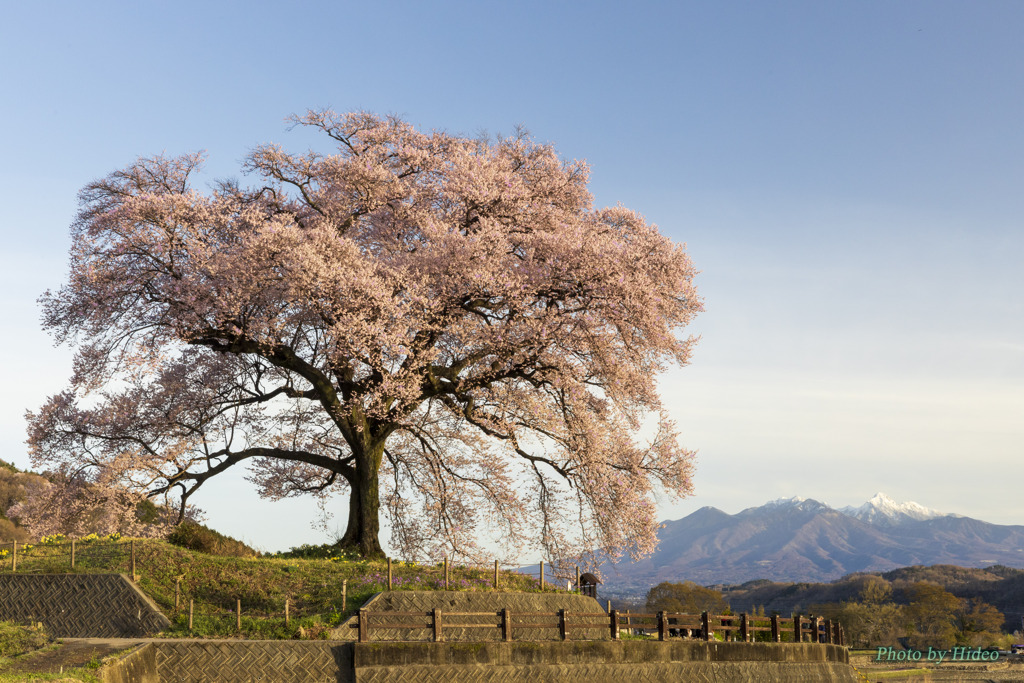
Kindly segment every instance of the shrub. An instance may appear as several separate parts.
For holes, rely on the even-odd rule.
[[[202,552],[213,555],[236,557],[257,557],[260,553],[242,542],[228,536],[224,535],[196,522],[186,521],[176,527],[167,538],[170,543],[188,549]]]

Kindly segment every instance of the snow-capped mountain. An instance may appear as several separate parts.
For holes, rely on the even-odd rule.
[[[901,524],[910,521],[920,521],[945,516],[944,513],[925,507],[915,502],[898,503],[883,493],[879,492],[864,504],[858,507],[849,506],[838,508],[839,511],[868,523],[872,524],[888,526]]]
[[[948,564],[969,567],[982,567],[996,564],[1024,568],[1024,526],[997,525],[953,514],[944,514],[915,503],[899,503],[880,493],[862,506],[836,509],[818,501],[799,497],[779,499],[731,515],[708,505],[682,519],[664,522],[659,532],[660,545],[654,554],[635,563],[623,562],[602,566],[607,595],[645,594],[649,587],[662,581],[694,581],[701,585],[736,584],[755,579],[782,581],[830,581],[858,571],[886,571],[914,565]]]

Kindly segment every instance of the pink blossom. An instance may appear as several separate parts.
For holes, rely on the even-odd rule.
[[[477,532],[496,534],[512,549],[535,542],[552,558],[601,547],[610,554],[651,552],[656,539],[654,492],[688,493],[693,453],[682,448],[656,391],[655,378],[667,365],[687,363],[694,341],[678,334],[702,308],[693,281],[695,271],[684,251],[636,213],[623,207],[593,209],[585,163],[561,161],[553,149],[520,135],[494,144],[417,130],[398,118],[314,111],[294,120],[329,134],[337,152],[290,154],[273,145],[258,146],[243,163],[254,187],[224,183],[204,195],[188,186],[202,155],[145,158],[82,189],[80,214],[72,228],[71,271],[60,292],[43,295],[45,327],[77,350],[71,385],[28,418],[34,462],[99,472],[135,492],[174,493],[180,505],[217,473],[243,463],[264,496],[313,495],[325,503],[336,493],[353,501],[343,542],[369,555],[380,554],[378,510],[384,510],[394,543],[406,556],[474,555]],[[652,441],[637,436],[645,417],[655,416],[660,428]]]

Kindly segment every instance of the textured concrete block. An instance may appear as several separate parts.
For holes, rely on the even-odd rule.
[[[161,683],[209,683],[246,683],[258,681],[265,683],[348,683],[354,679],[350,644],[321,641],[190,641],[183,642],[153,643],[156,648],[156,667]]]
[[[0,578],[0,619],[22,622],[31,621],[43,622],[50,634],[56,637],[85,637],[128,638],[150,635],[166,628],[171,624],[155,604],[146,596],[124,574],[2,574]]]

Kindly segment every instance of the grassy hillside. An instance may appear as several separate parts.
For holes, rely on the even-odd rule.
[[[348,617],[373,594],[387,588],[387,563],[341,557],[333,546],[305,546],[267,557],[247,545],[196,522],[186,522],[175,529],[166,541],[137,539],[134,543],[135,569],[141,587],[175,623],[168,635],[188,635],[188,601],[194,602],[192,635],[225,636],[238,634],[235,612],[238,599],[242,606],[242,634],[251,637],[279,638],[318,637]],[[131,541],[116,537],[77,539],[75,572],[132,572]],[[20,548],[18,560],[18,572],[69,572],[71,549],[69,540],[59,536]],[[23,478],[44,476],[21,471],[0,459],[0,543],[30,541],[24,530],[2,516],[7,507],[24,496]],[[443,568],[395,561],[392,566],[392,586],[396,589],[444,589]],[[454,567],[450,571],[450,590],[492,590],[493,569]],[[537,590],[536,581],[515,572],[500,572],[499,587],[511,590]],[[146,500],[137,510],[141,520],[157,515],[157,508]],[[11,571],[10,545],[0,551],[0,571]],[[285,622],[286,600],[290,619]]]
[[[331,546],[299,548],[285,555],[304,555],[308,557],[225,557],[179,547],[163,540],[135,540],[135,568],[139,585],[173,621],[169,636],[188,636],[188,600],[194,600],[193,636],[231,636],[237,633],[235,610],[238,599],[242,606],[242,636],[256,638],[326,637],[327,631],[343,621],[375,593],[387,589],[387,563],[380,561],[349,561],[334,556]],[[76,543],[76,572],[115,571],[131,574],[131,542],[124,539],[98,539]],[[50,541],[19,552],[18,572],[68,572],[70,561],[70,544]],[[444,588],[443,568],[393,561],[393,589],[426,590]],[[492,590],[493,568],[451,567],[450,590]],[[538,590],[536,580],[521,574],[501,571],[498,585],[504,590]],[[0,558],[0,571],[10,571],[10,557]],[[284,611],[288,599],[290,622],[285,624]],[[174,610],[176,588],[178,592],[178,610]]]

